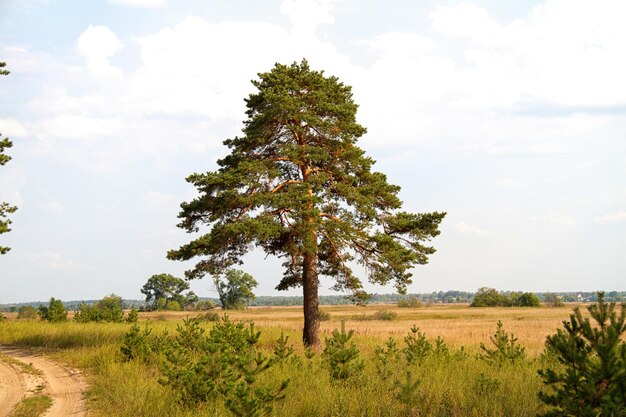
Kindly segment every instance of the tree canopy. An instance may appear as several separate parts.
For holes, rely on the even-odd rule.
[[[223,309],[236,309],[245,307],[249,301],[255,298],[252,289],[258,286],[257,281],[249,274],[243,271],[234,269],[228,269],[225,273],[223,278],[219,276],[215,276],[213,280],[215,288],[218,294]]]
[[[331,277],[335,282],[333,290],[354,292],[362,289],[362,280],[353,273],[353,264],[358,263],[364,267],[371,282],[381,284],[393,283],[399,292],[405,292],[412,276],[411,269],[416,265],[426,263],[436,249],[424,243],[439,234],[438,227],[446,213],[412,213],[401,211],[402,203],[398,196],[401,187],[387,183],[386,175],[372,170],[374,160],[355,144],[367,130],[356,122],[357,104],[353,102],[351,88],[334,77],[326,77],[322,71],[315,71],[304,61],[287,66],[279,64],[252,82],[257,90],[245,100],[247,108],[242,136],[224,140],[231,153],[218,162],[218,171],[191,174],[186,180],[198,189],[199,197],[181,204],[180,227],[189,232],[199,232],[201,227],[208,227],[208,232],[175,250],[168,251],[169,259],[184,260],[201,257],[194,268],[186,272],[187,279],[202,278],[206,273],[217,275],[233,265],[241,263],[241,257],[255,246],[283,260],[284,276],[277,286],[279,290],[302,286],[304,298],[304,340],[307,345],[318,345],[319,313],[317,296],[319,275]]]
[[[16,211],[18,207],[12,206],[5,202],[0,202],[0,235],[10,231],[9,225],[11,224],[11,220],[7,218],[7,215]],[[5,149],[12,147],[13,143],[7,138],[2,138],[2,134],[0,132],[0,166],[5,165],[11,158],[9,155],[5,154]],[[0,75],[8,75],[10,72],[2,68],[6,66],[6,62],[0,62]],[[0,255],[7,253],[11,248],[0,246]]]
[[[195,303],[199,298],[191,291],[188,291],[187,294],[183,294],[184,291],[189,290],[189,283],[182,279],[171,275],[162,273],[151,276],[141,290],[146,297],[146,302],[149,308],[155,310],[162,310],[166,309],[173,310],[179,310],[186,305]]]

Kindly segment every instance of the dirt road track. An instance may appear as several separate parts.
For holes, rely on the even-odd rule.
[[[81,374],[76,370],[72,370],[44,357],[14,348],[0,346],[0,353],[26,364],[30,364],[41,373],[37,375],[25,372],[17,366],[0,361],[0,417],[6,417],[17,403],[24,397],[31,395],[38,390],[52,398],[53,404],[49,410],[43,415],[47,417],[80,417],[87,416],[87,412],[84,394],[87,386]]]

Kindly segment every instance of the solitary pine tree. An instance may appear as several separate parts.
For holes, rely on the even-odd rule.
[[[16,211],[18,207],[12,206],[5,202],[0,202],[0,234],[6,233],[11,230],[8,226],[12,223],[7,217],[7,215]],[[7,138],[2,138],[0,133],[0,166],[5,164],[12,158],[5,154],[5,149],[12,147],[12,142]],[[8,75],[9,71],[2,69],[6,66],[6,62],[0,62],[0,75]],[[11,248],[0,246],[0,255],[7,253]]]
[[[197,187],[200,197],[181,204],[180,227],[189,232],[198,232],[202,226],[208,226],[208,233],[168,253],[168,259],[178,260],[201,259],[185,276],[189,279],[200,278],[206,274],[219,274],[231,266],[241,262],[241,257],[255,246],[284,260],[284,276],[276,288],[280,290],[302,286],[304,303],[304,344],[319,347],[318,277],[322,275],[334,278],[336,290],[358,291],[363,285],[350,266],[354,260],[364,266],[371,282],[381,284],[394,283],[399,292],[405,292],[412,276],[410,269],[417,264],[425,264],[435,249],[423,243],[439,234],[438,227],[446,213],[409,213],[400,211],[402,204],[397,195],[401,187],[387,183],[385,174],[372,171],[373,161],[355,143],[367,130],[356,122],[357,104],[353,103],[351,89],[334,77],[327,77],[321,72],[310,70],[307,60],[289,66],[278,64],[269,72],[259,74],[259,79],[251,82],[258,90],[246,99],[247,109],[242,136],[224,141],[231,153],[218,162],[218,171],[190,175],[186,180]]]

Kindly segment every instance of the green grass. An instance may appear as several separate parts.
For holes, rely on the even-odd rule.
[[[38,395],[30,397],[24,399],[14,408],[9,417],[37,417],[43,415],[51,406],[53,402],[49,396],[43,395]]]
[[[291,380],[284,399],[277,403],[272,415],[281,417],[318,416],[368,416],[531,417],[544,409],[536,395],[542,384],[537,372],[541,364],[536,356],[518,363],[493,366],[476,358],[477,346],[466,346],[462,355],[453,345],[449,356],[431,355],[420,362],[408,365],[403,361],[391,361],[389,378],[381,378],[376,367],[373,351],[387,338],[357,334],[354,338],[366,363],[364,373],[356,379],[345,382],[332,381],[319,353],[307,360],[300,344],[300,332],[276,326],[260,328],[262,335],[259,348],[269,354],[281,332],[288,336],[298,358],[270,369],[261,378],[259,383],[273,383],[285,379]],[[53,358],[85,370],[90,386],[87,397],[91,416],[146,416],[144,417],[231,416],[221,402],[191,409],[178,403],[176,393],[160,383],[160,356],[147,363],[136,361],[124,362],[119,351],[125,334],[131,327],[127,324],[103,323],[50,323],[9,321],[0,324],[0,343],[45,349]],[[173,334],[179,321],[151,321],[152,335]],[[406,384],[407,372],[420,383],[406,395],[402,394],[402,386]],[[404,347],[403,335],[394,334],[398,349]],[[201,323],[208,330],[214,323]],[[432,340],[438,335],[427,335]]]
[[[6,355],[0,353],[0,361],[1,361],[10,365],[18,367],[21,371],[21,372],[29,374],[38,376],[42,375],[42,372],[30,364],[14,359]]]

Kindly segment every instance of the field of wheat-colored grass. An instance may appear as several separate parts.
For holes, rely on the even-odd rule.
[[[506,307],[474,308],[464,304],[440,304],[428,305],[418,308],[399,308],[395,305],[387,304],[375,304],[364,307],[348,305],[334,306],[322,306],[320,311],[330,313],[330,319],[321,323],[322,335],[328,335],[339,326],[342,320],[346,320],[346,327],[355,331],[357,339],[367,339],[377,343],[390,337],[401,339],[414,324],[430,338],[440,337],[452,347],[464,346],[471,350],[478,347],[480,343],[488,343],[496,328],[496,323],[500,320],[507,331],[514,334],[530,355],[536,355],[543,351],[546,336],[554,333],[569,316],[576,305],[572,304],[557,308],[545,307],[532,308]],[[302,330],[303,322],[302,307],[254,307],[243,310],[217,311],[221,314],[227,314],[233,321],[253,321],[256,325],[264,328],[281,329],[296,333]],[[139,314],[142,319],[163,321],[180,320],[186,317],[193,317],[198,314],[194,312],[149,312]],[[364,319],[380,311],[387,311],[397,314],[395,319],[388,321]],[[587,311],[582,304],[583,313]]]

